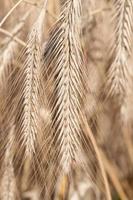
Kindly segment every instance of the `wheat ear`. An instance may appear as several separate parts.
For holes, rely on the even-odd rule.
[[[47,183],[50,188],[54,181],[57,181],[57,177],[62,175],[62,172],[66,174],[70,174],[72,167],[75,162],[78,167],[80,166],[89,176],[94,176],[94,170],[89,169],[88,162],[89,158],[88,157],[91,150],[92,152],[93,141],[91,146],[89,140],[93,139],[91,138],[87,139],[87,133],[85,133],[86,130],[82,127],[82,123],[84,94],[84,79],[85,69],[82,54],[81,41],[80,34],[81,26],[80,22],[81,16],[81,1],[73,0],[69,0],[65,2],[59,19],[51,33],[48,42],[46,46],[44,57],[45,62],[44,69],[46,69],[45,73],[47,73],[48,80],[51,83],[50,77],[52,79],[54,88],[52,93],[49,99],[49,103],[51,107],[52,123],[52,127],[53,133],[51,137],[51,143],[49,144],[50,154],[49,168],[51,167],[50,173],[49,171],[49,176],[52,176],[53,172],[56,177],[51,183]],[[95,155],[92,156],[96,159]],[[95,147],[93,150],[95,151]]]
[[[37,140],[37,135],[39,135],[39,115],[40,91],[39,93],[40,85],[40,71],[42,54],[41,52],[43,28],[44,18],[45,18],[46,4],[47,1],[44,1],[44,6],[37,20],[33,26],[27,42],[26,48],[24,49],[22,57],[24,58],[22,66],[20,70],[20,73],[14,82],[17,84],[19,83],[19,90],[18,95],[19,101],[17,109],[18,111],[16,119],[17,128],[16,129],[17,133],[17,137],[16,140],[20,142],[21,147],[25,146],[26,154],[31,156],[34,151],[35,153],[35,144]],[[17,87],[13,84],[15,88],[13,88],[13,91]]]
[[[8,142],[6,148],[6,150],[4,158],[4,162],[2,164],[2,169],[1,167],[3,174],[1,175],[0,186],[1,190],[0,195],[0,199],[3,200],[13,200],[21,198],[19,196],[19,195],[16,183],[15,172],[14,174],[13,159],[12,154],[13,146],[12,146],[14,134],[14,127],[13,125],[8,136]]]
[[[133,2],[129,0],[113,0],[114,12],[113,22],[115,26],[113,46],[111,51],[113,52],[113,57],[111,66],[109,68],[107,76],[107,81],[108,95],[115,96],[122,98],[125,96],[126,92],[128,89],[129,84],[131,75],[131,70],[129,64],[128,66],[128,61],[131,57],[132,47],[133,24]]]
[[[72,162],[76,159],[76,155],[79,150],[80,126],[80,118],[79,114],[81,109],[81,104],[80,100],[82,91],[81,68],[82,67],[81,48],[79,41],[80,41],[80,12],[81,4],[80,0],[67,0],[64,5],[60,18],[51,34],[50,38],[46,47],[45,56],[46,67],[49,71],[52,66],[51,73],[54,78],[54,92],[49,100],[52,104],[52,110],[53,122],[52,126],[54,131],[54,138],[56,138],[55,146],[58,152],[58,156],[60,164],[64,172],[68,172],[70,170]]]

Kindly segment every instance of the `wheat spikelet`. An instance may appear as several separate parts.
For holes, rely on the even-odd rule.
[[[112,49],[113,53],[113,58],[111,66],[109,68],[107,76],[107,88],[109,89],[108,94],[112,96],[116,96],[121,98],[120,99],[124,97],[128,88],[130,80],[131,74],[131,68],[128,63],[129,58],[130,59],[132,51],[132,44],[133,24],[133,2],[129,0],[116,0],[118,1],[113,1],[114,9],[115,10],[114,15],[114,20],[115,28],[113,45]]]

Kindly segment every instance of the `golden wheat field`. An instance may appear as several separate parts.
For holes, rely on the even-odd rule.
[[[0,200],[133,200],[133,0],[0,0]]]

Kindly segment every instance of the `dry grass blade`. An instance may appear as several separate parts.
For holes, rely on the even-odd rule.
[[[12,35],[11,33],[6,30],[2,28],[0,28],[0,32],[5,35],[9,37],[9,38],[13,38],[12,39],[23,47],[27,46],[26,45],[25,42],[24,42],[17,37]]]
[[[2,20],[0,23],[0,27],[2,27],[2,26],[5,22],[7,19],[12,13],[23,1],[24,0],[19,0],[15,5],[14,7],[13,5],[13,7]]]
[[[101,154],[96,142],[92,132],[89,126],[88,125],[87,121],[84,115],[83,117],[83,121],[84,127],[86,134],[88,134],[91,141],[94,147],[94,149],[96,153],[97,159],[98,159],[101,171],[104,181],[106,192],[106,198],[109,200],[111,200],[111,195],[109,185],[107,176],[104,165]]]
[[[17,42],[13,40],[9,39],[6,41],[7,45],[1,56],[2,58],[2,60],[0,64],[1,65],[0,68],[0,85],[5,84],[5,81],[10,74],[11,74],[13,66],[12,66],[14,61],[16,57],[17,51],[18,53],[19,46]],[[13,30],[12,33],[13,37],[15,35],[20,35],[20,34],[25,23],[25,21],[29,15],[29,11],[28,13],[26,13],[24,17],[22,19],[16,26]]]
[[[104,165],[107,172],[110,178],[113,183],[113,184],[119,195],[121,199],[122,200],[128,200],[128,198],[125,193],[122,187],[118,177],[117,174],[116,170],[115,169],[112,165],[108,160],[102,151],[101,150],[101,154]]]

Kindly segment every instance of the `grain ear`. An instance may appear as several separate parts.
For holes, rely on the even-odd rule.
[[[113,96],[120,99],[118,101],[122,101],[126,94],[130,86],[131,78],[131,66],[129,66],[129,60],[131,59],[132,49],[132,44],[133,38],[132,40],[133,30],[133,2],[129,0],[126,1],[120,0],[113,1],[113,7],[114,13],[113,17],[114,33],[114,39],[112,43],[112,50],[111,48],[112,56],[112,60],[107,73],[107,85],[108,95]]]
[[[52,116],[53,119],[52,126],[54,134],[53,136],[55,139],[55,148],[57,152],[59,161],[60,165],[64,172],[69,172],[72,164],[73,160],[76,159],[76,154],[79,150],[80,142],[80,117],[81,105],[80,101],[82,94],[82,70],[81,68],[82,64],[81,49],[79,41],[80,41],[80,13],[81,1],[66,1],[63,8],[64,8],[57,23],[52,31],[48,42],[46,47],[44,59],[46,65],[46,69],[51,70],[49,77],[53,77],[54,90],[49,100],[50,100]]]
[[[15,119],[16,129],[16,139],[15,137],[16,142],[20,145],[20,151],[25,148],[25,156],[32,156],[35,152],[35,144],[37,141],[37,136],[39,135],[39,131],[41,131],[39,125],[39,120],[40,98],[41,100],[40,94],[40,90],[41,84],[40,86],[41,79],[40,81],[41,76],[40,71],[41,67],[42,51],[42,45],[43,25],[45,17],[46,5],[46,1],[44,1],[44,6],[38,18],[34,24],[28,38],[28,40],[25,47],[20,56],[21,60],[22,61],[17,63],[21,64],[17,67],[19,68],[18,72],[12,81],[12,93],[17,94],[16,99],[17,105],[15,105],[17,111]],[[15,109],[13,107],[13,113]]]
[[[92,139],[89,134],[89,139],[87,139],[87,134],[86,130],[82,126],[86,125],[82,122],[87,119],[83,112],[83,106],[85,91],[84,77],[85,71],[81,42],[81,6],[81,0],[68,0],[63,4],[63,8],[59,19],[50,34],[50,37],[48,41],[45,49],[44,58],[44,70],[43,74],[47,77],[47,83],[49,82],[53,84],[53,89],[49,98],[49,102],[51,113],[52,119],[51,126],[52,132],[50,132],[51,136],[51,140],[49,145],[50,157],[49,164],[49,168],[48,181],[50,176],[54,177],[51,183],[46,184],[50,188],[54,188],[55,184],[60,176],[66,175],[70,175],[74,166],[80,167],[86,172],[89,177],[94,178],[94,171],[89,169],[87,156],[94,144],[91,140]],[[108,192],[108,199],[110,199],[110,195]],[[92,157],[96,158],[95,156],[96,151]],[[103,181],[103,178],[100,179]],[[96,150],[94,147],[94,151]]]
[[[8,135],[8,140],[6,148],[6,152],[4,154],[4,159],[2,163],[1,170],[2,174],[1,172],[0,185],[1,190],[0,195],[0,199],[3,200],[15,200],[20,199],[20,196],[17,184],[14,170],[13,161],[13,156],[12,151],[13,153],[13,148],[12,144],[13,144],[14,131],[14,127],[13,125]]]

